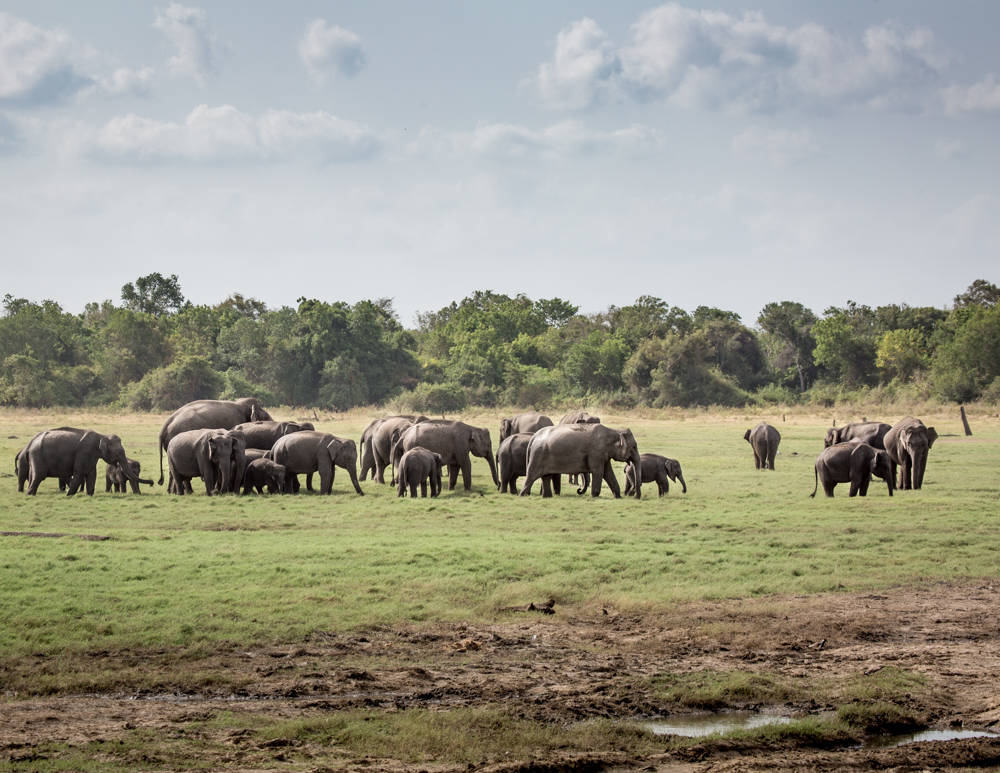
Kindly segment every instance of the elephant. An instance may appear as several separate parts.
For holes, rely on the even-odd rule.
[[[814,468],[815,485],[811,497],[815,497],[818,486],[821,482],[828,497],[834,497],[833,490],[837,483],[850,482],[850,496],[866,496],[873,474],[886,481],[889,496],[893,496],[894,484],[894,474],[888,453],[884,450],[876,448],[860,440],[856,439],[826,447],[817,457]]]
[[[111,492],[113,487],[115,493],[125,492],[127,477],[119,464],[108,464],[106,467],[106,492]],[[139,478],[140,470],[140,463],[132,459],[127,459],[127,464],[130,471],[140,484],[154,485],[154,480]]]
[[[35,436],[27,447],[29,467],[28,494],[35,495],[42,480],[47,477],[67,478],[67,495],[72,496],[85,484],[87,495],[92,496],[95,490],[97,460],[101,459],[110,464],[121,465],[125,476],[135,494],[141,494],[137,478],[128,467],[126,454],[119,436],[102,434],[89,430],[57,429],[42,432]]]
[[[243,432],[246,438],[246,445],[248,449],[258,449],[269,450],[280,437],[295,432],[316,429],[311,422],[304,422],[259,420],[257,421],[240,423],[233,428]]]
[[[515,415],[513,418],[505,418],[501,421],[500,428],[499,439],[501,442],[508,437],[514,434],[523,433],[533,433],[545,426],[552,426],[553,422],[548,416],[535,412],[528,412]]]
[[[534,433],[528,432],[510,435],[500,442],[496,455],[496,460],[500,484],[499,489],[501,493],[508,492],[513,495],[517,493],[517,478],[526,474],[527,466],[527,451],[528,445]],[[552,487],[556,495],[561,494],[561,478],[558,474],[543,477],[543,487],[547,485]]]
[[[247,466],[243,481],[243,495],[249,494],[254,490],[261,495],[265,486],[270,494],[284,493],[286,489],[286,470],[284,466],[262,457],[252,460]]]
[[[30,473],[30,466],[28,452],[30,441],[15,456],[15,471],[18,483],[18,492],[23,492]],[[60,431],[72,432],[82,437],[88,431],[81,428],[65,427],[54,428]],[[70,476],[60,476],[58,483],[60,491],[65,491],[69,483]],[[43,433],[38,433],[33,437],[37,437]]]
[[[599,424],[601,420],[597,417],[593,416],[584,410],[578,410],[565,414],[560,420],[559,424],[574,424],[578,423],[585,424]]]
[[[471,490],[471,465],[470,454],[487,460],[495,487],[500,487],[488,429],[474,427],[459,421],[434,420],[411,425],[401,434],[391,450],[391,461],[395,465],[405,452],[418,445],[441,455],[443,462],[449,466],[449,490],[453,490],[457,481],[459,470],[461,470],[465,491]],[[386,426],[384,422],[379,432]]]
[[[655,454],[640,454],[641,483],[657,482],[659,497],[669,492],[669,480],[681,482],[683,494],[687,492],[679,461]],[[626,485],[624,491],[624,495],[631,495],[635,485],[635,467],[629,462],[624,469]]]
[[[331,434],[317,431],[303,431],[286,435],[279,439],[271,450],[272,460],[286,467],[286,491],[294,492],[297,475],[318,472],[320,476],[320,494],[331,495],[335,472],[337,466],[347,470],[357,495],[363,495],[357,476],[357,446],[353,440],[338,438]]]
[[[921,420],[912,417],[907,417],[894,424],[884,437],[884,445],[892,464],[892,471],[894,478],[898,467],[899,471],[898,488],[904,490],[921,488],[925,472],[928,453],[938,436],[934,427],[926,427]]]
[[[543,428],[533,435],[528,445],[526,478],[520,492],[521,497],[529,495],[532,484],[538,479],[548,474],[570,474],[591,473],[591,493],[594,498],[600,495],[602,481],[606,481],[615,497],[621,498],[620,488],[611,466],[611,460],[628,461],[640,466],[640,456],[634,436],[629,429],[616,430],[601,424],[568,424]],[[637,499],[641,497],[641,480],[637,480],[634,495]],[[543,480],[543,497],[551,496]]]
[[[246,468],[248,463],[246,457],[247,444],[245,432],[235,428],[226,433],[232,438],[232,448],[230,464],[229,489],[222,489],[221,481],[217,481],[217,487],[220,492],[239,493],[242,486]]]
[[[824,441],[824,446],[829,447],[833,445],[855,439],[860,440],[878,449],[885,449],[883,437],[891,429],[891,425],[883,422],[859,422],[845,425],[841,427],[834,427],[828,428]]]
[[[227,492],[232,489],[233,447],[233,436],[225,429],[193,429],[179,433],[170,440],[167,449],[168,466],[171,480],[168,491],[181,495],[191,491],[190,482],[193,477],[201,477],[206,487],[206,495],[211,496],[217,489],[215,482],[219,481],[218,490]]]
[[[427,423],[426,417],[421,416],[415,421],[410,419],[405,415],[384,418],[374,429],[369,438],[375,463],[375,477],[379,483],[385,483],[384,476],[384,469],[392,464],[391,456],[393,444],[407,429],[419,423]]]
[[[163,424],[159,437],[160,461],[160,477],[158,484],[163,485],[163,454],[172,438],[181,432],[197,429],[231,429],[244,422],[271,421],[272,418],[263,407],[258,398],[238,398],[234,401],[220,400],[198,400],[190,402],[174,411]]]
[[[266,458],[270,458],[270,449],[266,450],[254,448],[247,448],[245,452],[245,457],[248,465],[257,459]]]
[[[429,479],[431,497],[435,497],[440,494],[442,487],[442,470],[444,462],[441,455],[418,446],[410,449],[404,453],[400,459],[396,475],[397,481],[397,495],[403,498],[408,487],[411,498],[416,498],[419,483],[422,498],[427,497],[428,483]]]
[[[377,462],[374,447],[374,440],[375,432],[382,423],[388,419],[404,419],[412,423],[418,423],[429,420],[425,415],[396,415],[375,419],[369,424],[363,432],[358,446],[361,454],[361,461],[360,480],[366,480],[369,472],[375,480],[377,469]],[[392,440],[390,431],[385,448],[385,454],[384,458],[388,458]],[[379,478],[380,482],[384,482],[384,478]]]
[[[746,430],[744,438],[752,447],[756,469],[775,469],[774,462],[781,436],[777,429],[765,422],[761,422],[755,428]]]

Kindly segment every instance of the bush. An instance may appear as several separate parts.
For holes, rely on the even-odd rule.
[[[260,385],[248,380],[239,370],[232,368],[223,373],[223,385],[217,399],[233,400],[250,395],[257,397],[264,405],[269,406],[277,405],[281,403],[275,393]]]
[[[213,369],[207,359],[199,356],[191,356],[182,358],[168,365],[149,372],[139,381],[128,385],[124,388],[120,399],[124,406],[133,410],[172,410],[191,401],[201,399],[217,399],[225,384],[225,378]]]
[[[469,397],[465,388],[458,384],[452,383],[442,383],[440,384],[420,384],[411,392],[401,396],[401,400],[413,411],[431,414],[442,414],[461,411],[469,405]]]

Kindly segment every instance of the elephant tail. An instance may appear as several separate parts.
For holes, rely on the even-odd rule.
[[[814,465],[814,491],[810,494],[810,498],[814,498],[818,489],[818,469]]]
[[[159,456],[160,476],[157,485],[163,485],[164,478],[162,462],[163,458],[163,433],[161,432],[160,440],[159,445]]]

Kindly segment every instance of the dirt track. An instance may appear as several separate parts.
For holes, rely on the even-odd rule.
[[[209,719],[221,711],[291,718],[349,708],[396,710],[413,707],[442,708],[501,705],[527,717],[556,723],[600,716],[621,719],[662,715],[679,709],[658,699],[648,679],[659,674],[714,670],[765,671],[794,679],[849,678],[892,666],[926,675],[930,687],[909,705],[931,726],[1000,730],[1000,581],[889,590],[878,594],[814,596],[684,605],[662,614],[624,614],[612,609],[513,613],[493,625],[379,630],[347,635],[318,631],[297,646],[251,650],[235,647],[198,661],[170,662],[170,653],[97,652],[81,667],[153,670],[165,690],[156,694],[13,698],[0,706],[0,760],[31,760],[43,744],[61,742],[74,747],[100,739],[111,741],[136,728],[156,729],[168,735],[191,721]],[[496,770],[587,770],[939,769],[964,765],[1000,766],[1000,739],[978,739],[883,749],[746,748],[698,745],[684,750],[637,758],[623,751],[596,758],[561,751],[551,759],[495,766]],[[251,743],[245,735],[223,727],[198,730],[209,749],[226,749],[209,760],[213,768],[260,770],[288,765],[288,750]],[[225,673],[234,687],[193,693],[185,673]],[[338,757],[338,767],[404,769],[397,763]],[[834,708],[814,700],[780,706],[787,713],[808,714]],[[16,665],[4,676],[18,677],[18,669],[57,667],[41,658]],[[295,760],[323,757],[298,748]],[[164,767],[152,760],[135,761],[139,767]],[[449,766],[421,765],[418,769],[447,770]]]

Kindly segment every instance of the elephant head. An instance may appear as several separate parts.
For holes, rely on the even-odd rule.
[[[635,438],[628,428],[617,433],[618,437],[610,455],[613,460],[630,462],[633,466],[635,481],[635,490],[634,494],[636,498],[641,498],[642,469],[640,456]]]
[[[272,417],[263,407],[258,398],[242,398],[236,402],[240,402],[247,410],[247,421],[271,421]]]
[[[111,435],[101,435],[98,440],[98,452],[101,459],[110,465],[119,467],[128,481],[133,493],[140,494],[138,473],[131,468],[120,438],[117,434]]]
[[[491,440],[489,431],[484,428],[471,428],[469,435],[469,449],[471,454],[478,457],[486,459],[489,465],[494,484],[499,488],[500,483],[497,471],[497,466],[493,453]]]
[[[238,430],[229,430],[228,434],[232,440],[232,451],[231,464],[232,476],[230,489],[223,489],[223,491],[229,490],[238,492],[242,485],[247,465],[246,452],[247,447],[245,434]]]
[[[210,435],[206,438],[209,460],[218,471],[220,477],[219,482],[220,490],[224,492],[232,491],[233,439],[229,432],[221,431]]]
[[[357,444],[351,439],[344,439],[334,438],[327,446],[327,450],[334,466],[339,466],[345,469],[348,473],[355,490],[359,495],[363,495],[357,476]]]
[[[501,420],[500,426],[499,439],[501,442],[513,433],[513,419],[506,418]]]
[[[892,462],[887,452],[883,450],[876,450],[872,458],[870,467],[872,474],[886,481],[888,489],[889,496],[892,496],[895,489],[895,477],[892,471]]]
[[[838,443],[841,442],[840,435],[840,429],[833,427],[829,427],[826,433],[824,441],[824,447],[829,447]]]
[[[686,494],[686,483],[684,480],[679,462],[677,460],[668,458],[665,463],[666,472],[671,481],[680,482],[682,486],[682,492]]]
[[[938,436],[934,427],[926,427],[921,423],[903,428],[900,436],[900,440],[912,460],[912,488],[917,489],[921,488],[926,467],[928,452],[933,445]]]

